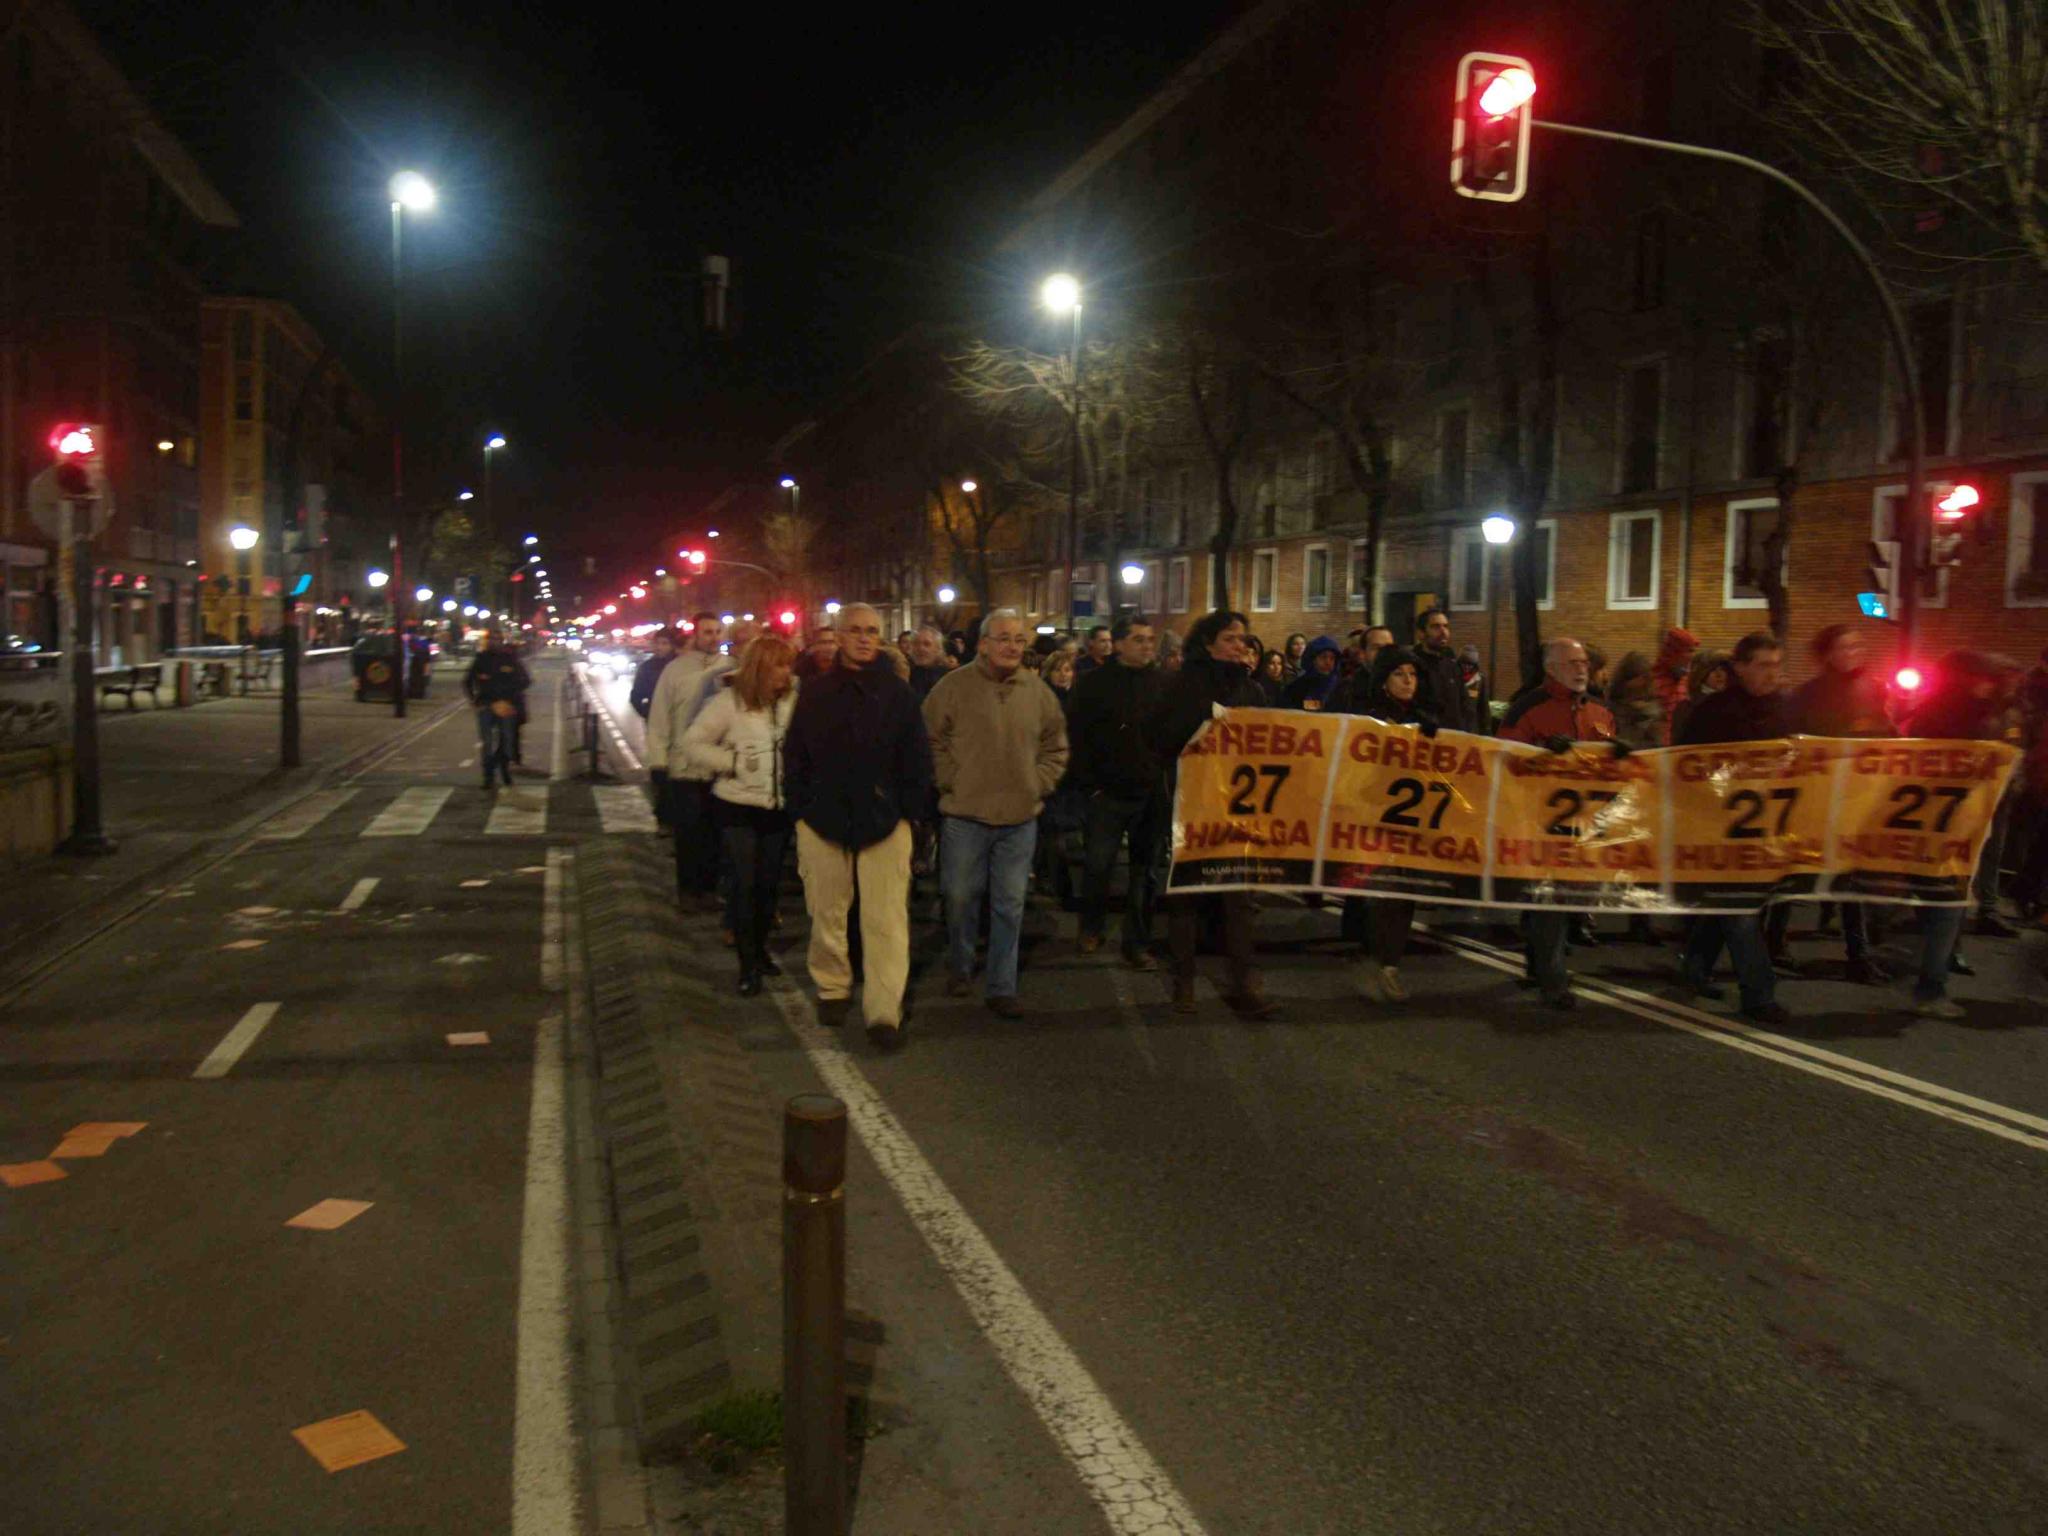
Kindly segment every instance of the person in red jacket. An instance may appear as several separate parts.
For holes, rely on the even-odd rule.
[[[1609,743],[1622,755],[1628,750],[1616,737],[1614,716],[1606,704],[1588,693],[1591,668],[1586,647],[1575,639],[1561,638],[1547,642],[1543,649],[1544,681],[1515,698],[1504,717],[1499,736],[1560,753],[1581,742]],[[1539,988],[1545,1005],[1564,1011],[1576,1006],[1565,963],[1572,913],[1540,910],[1526,913],[1523,922],[1529,979]]]

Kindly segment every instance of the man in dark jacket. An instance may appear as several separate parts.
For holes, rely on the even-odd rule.
[[[1341,647],[1333,637],[1318,636],[1304,647],[1300,672],[1282,690],[1281,707],[1317,711],[1328,708],[1341,680],[1339,674]]]
[[[1739,640],[1731,656],[1732,686],[1699,700],[1687,714],[1674,746],[1718,745],[1772,740],[1791,734],[1785,697],[1779,690],[1783,653],[1781,642],[1769,632],[1756,631]],[[1704,915],[1693,919],[1681,965],[1681,979],[1690,990],[1708,998],[1723,995],[1710,976],[1725,945],[1737,975],[1744,1017],[1776,1026],[1789,1022],[1789,1012],[1775,1000],[1775,977],[1757,913],[1734,915]]]
[[[846,922],[858,887],[864,974],[863,1011],[870,1039],[886,1050],[900,1043],[903,994],[908,974],[908,905],[914,823],[931,817],[934,779],[930,747],[918,702],[881,653],[883,621],[872,606],[854,603],[839,614],[839,649],[835,668],[802,685],[786,739],[786,799],[797,826],[799,867],[812,926],[808,964],[818,995],[819,1022],[837,1026],[849,1011],[852,977]]]
[[[1157,874],[1169,809],[1158,762],[1145,737],[1145,728],[1164,693],[1167,679],[1152,666],[1157,641],[1152,625],[1141,617],[1126,614],[1113,624],[1114,659],[1077,681],[1068,706],[1069,782],[1084,801],[1084,874],[1079,949],[1092,954],[1102,943],[1111,873],[1120,846],[1129,841],[1129,887],[1121,939],[1124,962],[1144,971],[1157,968],[1150,947]]]
[[[671,630],[663,629],[655,632],[651,638],[652,654],[637,667],[629,694],[629,701],[635,713],[644,720],[648,718],[655,687],[662,672],[676,655],[676,640]]]
[[[1458,657],[1451,640],[1451,624],[1447,613],[1441,608],[1430,608],[1416,618],[1415,628],[1418,639],[1414,654],[1421,673],[1419,702],[1438,720],[1440,727],[1475,732],[1483,729],[1467,693]]]
[[[953,669],[945,664],[945,638],[935,625],[928,624],[921,627],[911,635],[906,654],[911,664],[909,683],[920,704],[929,695],[933,687]]]
[[[1218,708],[1260,707],[1265,699],[1250,675],[1246,616],[1219,609],[1194,622],[1187,633],[1182,669],[1173,676],[1154,709],[1145,735],[1162,769],[1176,769],[1181,750]],[[1261,1019],[1275,1015],[1279,1008],[1264,995],[1253,964],[1254,910],[1248,892],[1231,890],[1204,897],[1168,893],[1169,931],[1175,967],[1173,1006],[1178,1013],[1195,1012],[1196,953],[1202,906],[1212,903],[1219,910],[1231,981],[1225,1000],[1244,1018]]]
[[[531,686],[531,678],[517,657],[507,650],[500,630],[488,630],[463,680],[463,691],[477,712],[484,790],[492,789],[501,772],[504,785],[512,785],[513,730],[525,692]]]

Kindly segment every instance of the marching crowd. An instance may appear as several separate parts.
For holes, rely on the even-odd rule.
[[[1121,855],[1129,869],[1117,940],[1124,963],[1149,972],[1171,828],[1173,772],[1181,747],[1218,706],[1343,711],[1435,730],[1487,731],[1549,751],[1727,744],[1803,733],[1850,738],[1898,735],[2024,742],[2028,756],[1991,829],[1974,892],[1974,932],[2012,937],[1999,909],[2003,868],[2018,869],[2010,894],[2031,921],[2048,895],[2048,656],[2030,672],[2002,656],[1962,650],[1942,659],[1924,696],[1902,700],[1869,668],[1856,630],[1832,625],[1814,641],[1814,676],[1795,690],[1783,689],[1784,644],[1761,631],[1721,653],[1672,628],[1654,656],[1631,652],[1612,666],[1596,648],[1564,636],[1545,643],[1541,680],[1497,706],[1474,647],[1456,648],[1446,611],[1423,612],[1406,642],[1384,625],[1263,647],[1239,612],[1209,612],[1178,635],[1132,613],[1076,639],[1036,635],[1015,609],[995,609],[968,634],[925,627],[887,639],[875,608],[853,603],[803,644],[700,613],[681,636],[662,634],[632,683],[632,705],[647,721],[647,759],[674,842],[679,899],[720,909],[745,996],[779,969],[769,947],[782,871],[792,840],[811,924],[808,964],[822,1024],[847,1020],[857,979],[868,1035],[884,1049],[901,1042],[912,911],[920,877],[935,876],[945,918],[947,995],[981,993],[990,1012],[1019,1017],[1019,949],[1029,889],[1079,901],[1079,950],[1097,952],[1107,937],[1112,876]],[[1245,891],[1177,895],[1165,901],[1174,1009],[1193,1012],[1199,950],[1220,948],[1227,965],[1226,1002],[1248,1019],[1276,1014],[1254,964],[1255,899]],[[1782,1024],[1777,977],[1800,974],[1786,947],[1788,905],[1758,915],[1687,918],[1678,978],[1693,995],[1721,997],[1715,966],[1727,952],[1746,1018]],[[1408,996],[1399,971],[1416,904],[1377,896],[1342,901],[1342,934],[1364,950],[1366,991],[1389,1004]],[[1587,916],[1537,910],[1521,916],[1527,982],[1547,1008],[1572,1008],[1568,948],[1600,942]],[[1971,969],[1961,944],[1968,908],[1921,908],[1913,1011],[1958,1018],[1947,977]],[[1823,926],[1838,920],[1852,981],[1875,984],[1891,979],[1873,951],[1884,908],[1845,901],[1823,908]],[[1081,888],[1072,893],[1066,839],[1080,837]],[[1661,942],[1651,920],[1633,917],[1631,940]]]

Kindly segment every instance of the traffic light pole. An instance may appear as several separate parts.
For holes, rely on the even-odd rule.
[[[117,850],[105,833],[102,822],[100,758],[93,659],[94,605],[94,569],[90,537],[77,536],[91,521],[75,501],[65,501],[65,546],[70,550],[72,569],[72,634],[69,640],[72,678],[74,811],[72,831],[62,846],[67,853],[104,856]]]
[[[1922,502],[1925,447],[1924,404],[1902,311],[1870,252],[1840,216],[1803,184],[1767,163],[1745,155],[1702,146],[1534,119],[1533,128],[1728,164],[1752,171],[1792,192],[1819,215],[1857,259],[1879,301],[1888,328],[1894,360],[1912,420],[1905,505],[1900,518],[1900,568],[1897,584],[1896,618],[1901,636],[1900,660],[1913,657],[1923,566],[1927,556],[1927,532]]]

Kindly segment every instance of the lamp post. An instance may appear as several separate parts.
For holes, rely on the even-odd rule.
[[[403,290],[402,237],[404,214],[409,209],[420,214],[429,211],[438,203],[434,187],[416,172],[403,171],[390,182],[392,245],[392,305],[394,392],[392,418],[393,524],[390,542],[394,649],[394,717],[406,716],[406,644],[403,629],[403,544],[404,510],[403,469],[403,424],[405,401],[405,379],[403,361]]]
[[[483,448],[484,480],[485,485],[484,498],[484,520],[487,533],[495,534],[494,501],[492,487],[492,455],[507,446],[507,441],[502,435],[493,433],[484,441]]]
[[[1047,278],[1041,289],[1041,301],[1050,312],[1071,314],[1070,361],[1072,384],[1069,455],[1070,462],[1067,589],[1068,628],[1074,628],[1076,620],[1074,592],[1075,574],[1078,568],[1078,513],[1080,458],[1080,430],[1082,395],[1080,338],[1081,334],[1082,296],[1079,281],[1068,274],[1060,273]]]
[[[1495,692],[1498,664],[1498,641],[1501,583],[1496,579],[1498,562],[1492,552],[1497,548],[1503,548],[1512,542],[1518,531],[1518,525],[1514,519],[1503,514],[1493,514],[1482,521],[1481,532],[1487,546],[1488,574],[1493,586],[1490,604],[1490,630],[1487,687],[1489,697]]]
[[[254,632],[250,622],[249,609],[254,561],[253,551],[260,540],[260,531],[245,524],[237,524],[229,531],[229,542],[237,552],[238,618],[241,634],[237,637],[239,642],[246,644]]]

